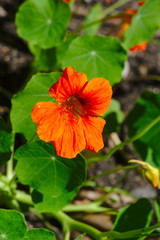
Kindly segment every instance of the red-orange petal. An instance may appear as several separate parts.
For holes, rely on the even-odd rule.
[[[64,102],[71,96],[78,94],[78,93],[85,85],[88,81],[86,75],[83,73],[76,73],[73,67],[66,67],[63,73],[62,77],[59,78],[58,82],[52,85],[49,91],[49,94],[57,100],[57,101]]]
[[[66,158],[73,158],[84,149],[85,149],[86,145],[86,144],[83,132],[82,124],[82,120],[80,118],[78,122],[74,121],[66,121],[65,128],[63,134],[59,137],[57,141],[53,141],[54,146],[58,156],[60,156]]]
[[[61,117],[60,112],[60,108],[55,103],[51,102],[38,102],[34,107],[32,111],[32,120],[36,123],[38,124],[37,131],[37,133],[40,139],[45,141],[46,142],[55,141],[61,136],[63,132],[65,127],[64,123],[64,119]]]
[[[83,124],[83,129],[86,142],[86,148],[91,151],[93,152],[97,152],[104,147],[103,139],[102,137],[102,133],[105,123],[106,123],[104,119],[100,117],[84,117],[86,118],[82,118]]]
[[[145,51],[147,46],[147,42],[143,42],[143,43],[138,44],[128,50],[132,51],[130,52],[135,52],[139,50],[140,51]]]
[[[93,78],[86,86],[78,95],[80,97],[80,101],[82,105],[85,112],[89,115],[103,115],[104,112],[108,110],[110,104],[112,93],[112,88],[108,80],[107,80],[103,78]]]

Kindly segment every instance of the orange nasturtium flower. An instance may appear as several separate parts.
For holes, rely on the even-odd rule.
[[[103,115],[105,111],[107,111],[111,101],[112,91],[109,81],[103,78],[93,78],[89,83],[85,74],[75,72],[74,67],[66,67],[63,74],[55,84],[53,84],[49,90],[49,94],[56,99],[57,103],[49,102],[38,102],[34,107],[32,113],[32,118],[34,122],[38,124],[37,133],[40,139],[50,143],[52,141],[58,156],[69,158],[73,158],[85,148],[91,151],[96,152],[103,148],[104,145],[102,135],[103,128],[105,124],[105,120],[99,116]]]

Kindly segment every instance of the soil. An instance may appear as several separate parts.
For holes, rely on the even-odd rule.
[[[24,84],[30,73],[33,57],[28,50],[26,42],[22,40],[17,36],[16,29],[14,22],[15,16],[19,6],[24,1],[20,0],[1,0],[0,5],[0,115],[7,119],[10,111],[10,97],[24,87]],[[146,90],[150,90],[157,93],[160,89],[160,81],[157,81],[158,74],[160,79],[160,45],[156,44],[152,39],[145,52],[138,52],[135,54],[130,54],[126,66],[122,81],[113,88],[113,97],[119,101],[126,116],[133,107],[138,97]],[[136,170],[132,170],[124,180],[120,183],[119,187],[129,192],[137,198],[145,197],[153,199],[159,192],[153,188],[144,180],[142,178]],[[124,175],[123,171],[102,177],[96,180],[97,186],[85,188],[81,190],[78,196],[74,201],[76,203],[81,204],[92,201],[103,195],[103,192],[99,186],[114,186],[122,177]],[[121,150],[108,159],[102,162],[91,165],[88,170],[88,176],[90,177],[107,170],[122,166],[126,164],[126,159],[136,158],[137,157],[136,153],[132,151],[132,146],[130,145]],[[72,30],[78,27],[91,6],[97,2],[101,2],[105,8],[106,4],[105,0],[98,1],[92,0],[84,0],[86,1],[77,2],[73,10],[74,16],[70,23],[69,28]],[[111,230],[113,224],[114,218],[103,214],[91,214],[93,215],[84,216],[83,221],[87,222],[102,230]],[[111,193],[105,202],[106,206],[112,207],[116,209],[120,209],[129,203],[133,202],[133,198],[122,194]],[[29,228],[36,227],[45,227],[41,221],[31,213],[26,213],[25,215]],[[124,140],[128,138],[127,131],[127,126],[125,120],[118,134],[121,140]],[[99,34],[106,34],[111,27],[116,24],[114,21],[104,23],[99,32]],[[113,147],[114,143],[110,137],[111,136],[104,136],[105,147],[102,152],[107,152],[109,148]],[[51,220],[53,228],[57,235],[57,239],[61,240],[62,236],[60,226],[55,221]],[[127,4],[127,8],[135,6],[135,1],[132,1]],[[155,36],[154,40],[160,40],[160,31],[158,31]],[[72,240],[76,237],[78,233],[73,231]],[[154,239],[160,240],[160,236]],[[89,239],[87,236],[83,239]]]

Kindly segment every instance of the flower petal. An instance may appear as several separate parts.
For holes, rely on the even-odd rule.
[[[63,133],[59,138],[58,140],[53,142],[55,149],[58,155],[65,158],[73,158],[84,149],[85,149],[86,145],[82,125],[82,121],[80,118],[78,122],[74,121],[66,121],[66,123],[65,128]]]
[[[102,135],[103,128],[105,124],[106,123],[104,119],[100,117],[84,117],[83,119],[82,117],[83,127],[84,134],[86,141],[86,148],[91,151],[93,152],[97,152],[104,147],[104,145]]]
[[[112,89],[110,85],[109,81],[103,78],[93,78],[86,86],[78,95],[80,97],[80,101],[86,113],[90,115],[103,115],[104,112],[108,110],[110,104],[112,93]]]
[[[38,102],[34,107],[32,111],[32,118],[34,122],[38,124],[37,131],[37,133],[40,139],[45,141],[48,142],[57,140],[62,134],[65,126],[63,117],[61,117],[60,112],[60,108],[55,103],[51,102]]]
[[[73,67],[66,67],[63,73],[62,77],[60,77],[57,83],[53,84],[49,91],[49,94],[57,100],[57,101],[64,102],[71,96],[76,95],[84,86],[88,81],[86,75],[83,73],[76,73]]]

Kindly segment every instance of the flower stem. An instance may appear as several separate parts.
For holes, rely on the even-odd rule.
[[[70,231],[77,230],[83,233],[85,233],[92,237],[93,239],[98,240],[103,240],[108,238],[106,236],[105,238],[101,236],[102,233],[100,231],[93,227],[89,225],[78,221],[71,218],[67,215],[64,213],[60,211],[59,211],[55,213],[52,212],[53,217],[62,224],[63,229],[65,232]]]
[[[0,91],[3,95],[9,99],[11,99],[13,95],[11,95],[13,94],[4,88],[0,86]]]
[[[102,14],[103,17],[107,15],[113,11],[114,10],[120,7],[130,1],[131,0],[121,0],[117,1],[109,7],[104,10]]]
[[[12,153],[11,154],[10,160],[7,162],[6,167],[6,175],[9,181],[10,180],[11,180],[14,174],[13,167],[13,163],[14,151],[15,139],[15,135],[14,133],[13,145],[12,143],[11,149]]]
[[[113,18],[117,16],[119,16],[119,14],[111,16],[105,16],[109,14],[117,8],[121,7],[121,6],[130,1],[132,0],[121,0],[119,1],[118,1],[110,6],[111,7],[106,8],[102,13],[101,18],[87,24],[83,25],[83,26],[78,28],[69,35],[74,35],[78,33],[80,31],[91,26],[100,22],[104,22],[102,21],[109,19],[113,17]],[[124,15],[123,13],[122,16]]]
[[[135,141],[141,137],[151,129],[156,123],[160,121],[160,116],[157,117],[151,122],[142,130],[136,134],[136,135],[129,139],[119,144],[113,148],[106,154],[100,157],[90,158],[87,162],[87,164],[94,162],[97,162],[102,161],[108,158],[113,155],[116,151],[122,148],[130,143],[134,142]]]
[[[52,212],[51,216],[52,215],[58,222],[60,222],[63,228],[63,231],[65,238],[63,239],[68,240],[71,232],[71,231],[76,230],[77,230],[84,233],[85,232],[96,240],[103,240],[108,238],[101,237],[101,232],[95,228],[89,225],[78,221],[73,219],[63,212],[61,211],[57,211],[59,212]],[[19,190],[16,190],[14,199],[15,198],[18,201],[31,205],[33,205],[33,203],[30,195],[26,193]]]
[[[126,166],[113,169],[109,170],[106,171],[101,173],[101,174],[96,175],[86,180],[88,181],[86,182],[91,181],[103,176],[108,175],[115,172],[128,169],[132,169],[139,168],[139,166],[135,165],[129,165],[131,166]]]

